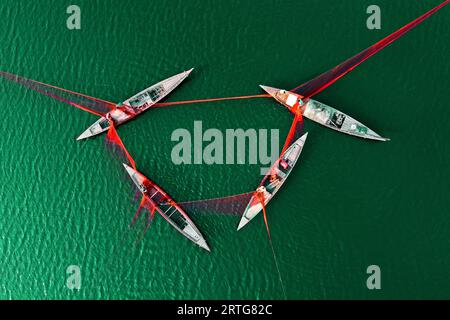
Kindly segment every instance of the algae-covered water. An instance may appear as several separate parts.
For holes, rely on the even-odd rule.
[[[361,298],[446,298],[450,297],[449,183],[450,179],[449,112],[450,7],[445,8],[400,40],[372,58],[315,98],[346,112],[392,141],[383,143],[367,141],[343,135],[305,120],[309,137],[296,168],[267,209],[275,251],[288,299]],[[97,118],[91,115],[1,79],[0,196],[0,299],[85,299],[89,298],[158,299],[284,299],[262,217],[257,218],[239,233],[235,230],[240,217],[223,215],[191,215],[213,249],[209,255],[176,233],[163,219],[157,219],[141,241],[142,224],[129,231],[128,225],[138,205],[121,164],[105,149],[103,137],[78,142],[74,139]],[[262,93],[259,83],[289,89],[334,66],[397,29],[439,3],[439,1],[377,0],[318,1],[314,0],[168,1],[19,1],[5,0],[0,2],[1,27],[0,69],[118,103],[167,76],[195,67],[189,79],[166,99],[171,101]],[[293,117],[270,98],[168,107],[150,111],[117,130],[141,169],[179,202],[248,192],[257,186],[261,178],[258,165],[175,165],[171,160],[171,132],[182,127],[192,131],[195,121],[202,121],[203,128],[279,129],[281,139],[286,135]],[[382,30],[366,29],[367,7],[374,4],[381,8]],[[66,28],[67,6],[74,4],[81,8],[81,31]],[[369,265],[381,267],[381,290],[368,290],[366,269]],[[79,291],[67,288],[68,266],[79,266],[82,282]]]

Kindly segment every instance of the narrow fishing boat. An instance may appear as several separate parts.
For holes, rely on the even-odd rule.
[[[103,133],[109,129],[109,120],[112,120],[116,126],[117,126],[133,118],[142,113],[164,98],[187,78],[194,68],[173,76],[149,87],[128,99],[124,101],[99,119],[80,135],[76,140],[81,140]]]
[[[180,206],[171,198],[157,185],[141,173],[126,164],[123,164],[127,172],[134,183],[143,195],[143,206],[150,211],[152,218],[155,211],[157,212],[179,232],[197,245],[210,252],[210,249],[201,233],[192,221]]]
[[[366,126],[348,115],[318,101],[311,99],[302,100],[305,98],[298,94],[284,90],[261,85],[260,87],[273,97],[276,100],[286,107],[292,112],[300,111],[303,116],[320,124],[337,131],[347,134],[363,138],[382,141],[390,140],[381,136]]]
[[[307,137],[308,133],[305,133],[288,147],[270,169],[267,175],[266,174],[261,183],[250,200],[239,223],[237,230],[239,230],[245,226],[249,222],[260,212],[261,212],[282,186],[293,169],[300,155]]]

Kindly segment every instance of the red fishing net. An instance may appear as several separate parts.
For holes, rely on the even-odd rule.
[[[72,91],[47,84],[15,75],[10,73],[0,71],[0,75],[6,79],[13,81],[35,91],[53,98],[60,101],[98,116],[103,116],[107,113],[115,108],[115,104],[110,102]]]

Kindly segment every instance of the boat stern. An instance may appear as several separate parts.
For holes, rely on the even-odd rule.
[[[93,124],[87,129],[76,139],[77,141],[92,137],[102,133],[108,130],[110,125],[109,126],[109,121],[104,117],[102,117]]]
[[[88,128],[88,129],[84,131],[81,135],[78,136],[76,140],[77,140],[77,141],[86,139],[93,136],[93,135],[90,130],[90,128]]]

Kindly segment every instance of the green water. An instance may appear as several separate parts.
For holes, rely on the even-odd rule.
[[[449,183],[449,65],[450,7],[445,8],[417,28],[315,98],[346,112],[393,141],[379,144],[339,134],[306,120],[309,137],[295,171],[268,208],[272,236],[288,299],[356,298],[363,299],[394,298],[450,298]],[[92,116],[2,79],[0,101],[2,108],[0,159],[0,298],[85,299],[89,298],[212,299],[234,298],[283,299],[283,295],[261,216],[237,233],[238,216],[192,215],[213,250],[209,255],[176,233],[163,219],[157,219],[143,240],[135,245],[140,229],[127,233],[127,226],[137,207],[120,163],[105,150],[102,137],[76,143],[75,138],[96,119]],[[291,88],[328,69],[437,5],[439,1],[376,0],[382,11],[382,30],[367,30],[365,9],[374,1],[272,1],[268,0],[252,1],[75,1],[81,8],[82,30],[70,31],[66,27],[68,1],[24,1],[2,0],[0,7],[2,19],[0,69],[117,102],[170,75],[195,66],[190,79],[168,97],[168,101],[262,93],[257,84]],[[172,131],[178,128],[192,129],[194,120],[202,120],[204,128],[279,128],[282,136],[287,133],[292,117],[271,99],[173,107],[150,111],[118,130],[141,169],[179,201],[207,198],[245,192],[254,188],[261,178],[258,165],[174,165],[170,159]],[[381,266],[382,290],[369,291],[366,286],[366,267],[373,264]],[[73,292],[66,287],[68,265],[80,265],[82,278],[81,289]]]

